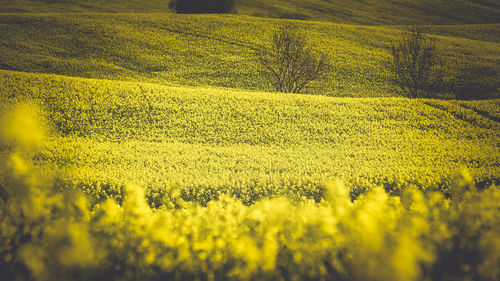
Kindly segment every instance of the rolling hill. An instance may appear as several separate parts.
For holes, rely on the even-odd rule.
[[[445,24],[498,23],[500,14],[500,4],[493,0],[466,1],[460,0],[447,1],[419,0],[404,0],[400,1],[382,0],[360,0],[356,1],[346,0],[332,0],[328,1],[308,0],[288,0],[284,1],[278,0],[259,0],[255,1],[239,0],[237,7],[237,13],[269,17],[306,19],[328,21],[343,23],[367,25],[388,25]]]
[[[353,197],[374,185],[383,185],[387,191],[398,193],[403,186],[415,185],[422,189],[448,190],[452,175],[466,166],[477,183],[482,186],[498,181],[500,156],[497,149],[499,136],[500,100],[472,101],[412,100],[404,98],[336,98],[320,96],[276,94],[201,87],[175,87],[141,83],[75,78],[61,76],[0,71],[2,105],[27,102],[38,104],[53,131],[53,137],[33,158],[39,166],[63,169],[67,185],[83,189],[96,197],[120,196],[124,186],[131,182],[147,187],[148,192],[163,194],[170,185],[179,185],[186,199],[206,202],[228,192],[248,204],[267,196],[287,195],[292,198],[310,197],[319,200],[326,178],[339,178],[350,184]]]
[[[499,280],[500,274],[500,41],[499,2],[494,0],[236,0],[236,9],[232,15],[179,15],[168,12],[168,0],[0,0],[0,275],[3,280],[43,281],[52,280],[244,280],[317,280],[384,281]],[[269,47],[269,37],[276,28],[289,24],[306,33],[308,42],[327,56],[328,73],[301,94],[273,93],[256,68],[255,49]],[[446,90],[430,99],[408,99],[395,86],[387,69],[391,45],[417,23],[438,47]],[[455,92],[465,93],[480,100],[453,100]]]
[[[400,96],[385,65],[388,61],[391,43],[400,38],[405,26],[375,27],[304,21],[265,19],[245,16],[225,15],[128,14],[2,14],[0,18],[0,69],[40,73],[48,73],[81,77],[149,82],[166,85],[213,86],[263,91],[271,89],[258,71],[255,50],[269,45],[268,39],[276,27],[286,24],[293,25],[306,32],[309,42],[313,42],[316,49],[326,54],[329,70],[325,77],[311,85],[306,93],[343,97],[365,97]],[[466,81],[485,89],[485,97],[498,97],[500,70],[498,63],[500,56],[498,24],[455,26],[424,26],[438,46],[440,55],[444,60],[443,72],[450,86],[448,92],[443,93],[443,97],[453,98],[454,79],[469,75]]]
[[[315,0],[235,0],[235,14],[265,17],[286,18],[329,21],[339,23],[378,25],[446,24],[475,24],[498,23],[500,16],[500,4],[494,0],[404,0],[400,1],[382,0],[331,0],[327,1]],[[76,0],[72,1],[56,0],[0,0],[0,12],[27,12],[31,13],[50,12],[127,12],[131,13],[142,12],[169,12],[167,0],[140,1],[108,0],[103,1],[91,0]]]

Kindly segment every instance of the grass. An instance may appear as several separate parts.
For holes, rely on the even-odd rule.
[[[460,25],[427,25],[421,26],[425,33],[437,35],[442,36],[462,38],[471,40],[488,42],[499,43],[500,41],[500,36],[498,32],[499,26],[498,24],[462,24]],[[408,27],[393,26],[399,29],[408,30]]]
[[[16,0],[12,1],[8,0],[0,0],[0,12],[23,13],[52,12],[69,13],[107,12],[115,13],[118,12],[133,12],[137,13],[144,12],[164,12],[169,11],[168,6],[168,1],[160,0],[150,0],[146,1],[136,0],[108,0],[104,1],[96,0],[78,0],[74,1],[54,0]]]
[[[405,186],[413,184],[423,189],[448,189],[451,176],[465,166],[470,170],[476,182],[485,185],[497,181],[499,155],[497,149],[499,135],[498,110],[500,101],[465,101],[411,100],[403,98],[335,98],[320,96],[276,94],[211,88],[162,86],[151,84],[75,78],[2,71],[0,91],[4,103],[31,100],[40,105],[55,130],[55,137],[35,158],[39,165],[53,165],[66,171],[69,185],[83,187],[98,197],[119,192],[129,182],[141,183],[153,192],[163,193],[165,186],[176,185],[181,187],[186,198],[205,203],[225,193],[233,194],[248,204],[264,197],[284,195],[299,199],[303,196],[320,200],[324,181],[329,178],[341,178],[353,187],[353,196],[378,184],[384,185],[387,191],[397,193]]]
[[[308,0],[304,1],[294,0],[290,1],[270,0],[247,1],[243,0],[237,7],[238,13],[262,16],[318,20],[342,23],[369,25],[381,25],[402,24],[406,25],[421,24],[448,24],[481,23],[497,23],[500,7],[495,1],[422,1],[409,0],[397,1],[380,0],[372,1],[352,1],[346,0],[326,1]]]
[[[313,42],[316,49],[327,54],[330,71],[323,79],[312,84],[307,93],[341,97],[365,97],[402,96],[391,80],[391,75],[385,66],[389,59],[390,44],[401,37],[401,31],[393,28],[359,26],[314,22],[287,21],[228,15],[125,14],[80,14],[76,15],[50,14],[24,15],[0,15],[0,23],[3,27],[0,32],[0,65],[2,69],[83,77],[148,82],[166,85],[213,86],[265,91],[270,89],[268,83],[256,71],[255,49],[269,44],[267,39],[276,27],[285,23],[297,26],[307,31],[309,42]],[[457,27],[450,28],[431,26],[427,27],[433,35],[445,64],[445,77],[452,85],[454,79],[477,69],[481,69],[481,75],[467,78],[474,83],[487,86],[486,97],[498,97],[499,71],[497,63],[500,53],[495,35],[485,39],[486,33],[497,34],[498,25],[477,25],[466,31],[457,32]],[[453,96],[450,89],[442,95],[449,98]]]
[[[301,19],[351,24],[372,25],[391,25],[396,24],[403,25],[426,24],[474,24],[497,23],[500,15],[500,5],[494,0],[473,1],[469,0],[455,0],[451,1],[441,0],[409,0],[395,1],[385,0],[363,1],[339,0],[328,1],[308,0],[235,0],[235,14],[248,15],[262,17]],[[131,13],[154,12],[170,12],[168,8],[168,1],[155,0],[146,2],[138,0],[130,1],[118,0],[96,1],[98,0],[85,1],[81,0],[67,1],[18,0],[14,1],[2,0],[0,4],[0,12],[28,12],[32,13],[47,12],[127,12]]]

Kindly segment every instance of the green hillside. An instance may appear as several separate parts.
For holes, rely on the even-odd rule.
[[[345,0],[320,1],[315,0],[240,0],[237,9],[238,13],[260,16],[267,16],[283,18],[292,18],[331,21],[339,23],[378,25],[400,24],[404,25],[423,24],[443,24],[498,23],[500,14],[500,4],[494,0],[477,0],[473,1],[455,0],[449,1],[437,0],[401,0],[397,1],[385,0],[363,0],[359,1]]]
[[[475,40],[480,41],[500,43],[500,37],[499,28],[500,28],[498,24],[466,24],[464,25],[430,25],[422,26],[426,33],[443,36],[454,37]],[[396,26],[393,28],[408,30],[408,27],[404,26]]]
[[[140,0],[74,0],[70,1],[60,0],[0,0],[0,11],[8,13],[30,13],[49,12],[70,13],[109,12],[113,13],[120,12],[138,13],[143,12],[169,12],[168,0],[150,0],[146,1]]]
[[[389,49],[392,42],[399,39],[402,33],[396,28],[358,26],[327,23],[274,20],[243,16],[221,15],[131,14],[86,14],[70,15],[58,14],[14,15],[0,15],[0,69],[47,73],[83,77],[151,82],[165,85],[214,86],[255,90],[270,90],[268,83],[257,73],[255,49],[269,45],[268,39],[276,27],[285,24],[291,24],[307,32],[309,42],[314,42],[315,48],[326,54],[329,70],[324,78],[312,84],[307,93],[343,97],[373,97],[401,95],[391,81],[391,75],[385,66],[389,59]],[[498,37],[500,25],[474,25],[466,29],[426,26],[437,44],[445,64],[444,75],[449,82],[468,73],[481,73],[468,79],[477,84],[486,85],[490,96],[498,97],[500,71],[498,63],[500,52]],[[450,89],[444,96],[453,97]]]
[[[341,178],[351,185],[353,195],[376,184],[383,184],[388,191],[399,192],[401,187],[414,184],[423,189],[449,189],[450,176],[465,166],[469,168],[475,181],[482,184],[498,181],[500,155],[497,150],[500,128],[500,100],[466,102],[427,100],[412,100],[401,98],[355,99],[302,95],[271,94],[264,92],[249,92],[196,87],[168,87],[151,84],[72,78],[50,75],[39,75],[2,71],[0,89],[3,105],[27,100],[40,104],[46,118],[54,129],[54,136],[34,158],[38,165],[61,167],[66,173],[67,185],[80,187],[97,197],[120,193],[126,184],[132,182],[148,187],[149,192],[166,193],[166,187],[174,184],[179,186],[187,198],[204,202],[227,192],[248,203],[263,197],[287,195],[293,198],[311,197],[319,200],[325,180],[329,178]]]
[[[288,18],[327,21],[339,23],[382,25],[401,24],[405,25],[414,24],[445,24],[498,23],[500,16],[500,4],[494,0],[404,0],[400,1],[380,0],[366,0],[362,1],[340,0],[321,1],[317,0],[236,0],[235,13],[263,17]],[[94,0],[76,0],[72,1],[56,0],[0,0],[0,12],[136,12],[168,12],[168,0],[139,1],[109,0],[102,1]]]

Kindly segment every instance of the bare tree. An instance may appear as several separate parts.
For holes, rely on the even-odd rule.
[[[416,27],[410,33],[405,36],[398,42],[392,45],[392,56],[391,69],[395,76],[395,81],[401,89],[408,92],[410,96],[414,98],[423,97],[426,92],[430,90],[435,82],[442,76],[435,71],[439,61],[436,51],[436,45],[425,37],[420,28]]]
[[[318,79],[326,70],[325,56],[323,55],[314,53],[311,48],[306,42],[306,36],[291,26],[287,26],[276,29],[271,39],[271,49],[262,49],[257,52],[259,63],[259,69],[265,78],[277,91],[288,93],[299,93],[310,83],[314,80]]]

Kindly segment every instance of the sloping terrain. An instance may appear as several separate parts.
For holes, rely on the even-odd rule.
[[[498,23],[500,12],[500,4],[493,0],[466,1],[462,0],[443,1],[425,0],[400,0],[396,1],[388,0],[360,0],[356,1],[346,0],[332,0],[328,1],[310,0],[262,0],[252,1],[240,0],[237,10],[240,13],[261,16],[270,16],[274,17],[319,20],[353,24],[384,25],[398,24],[403,25],[426,24],[459,24],[482,23]]]
[[[67,13],[76,13],[109,12],[113,13],[120,12],[138,13],[143,12],[168,12],[169,10],[168,6],[169,0],[150,0],[146,1],[140,0],[60,0],[0,0],[0,12],[13,13],[37,13],[44,12]]]
[[[183,280],[263,280],[410,281],[473,280],[496,281],[500,279],[500,94],[500,31],[498,0],[424,0],[237,0],[235,15],[176,15],[167,11],[168,1],[110,0],[0,0],[0,279],[24,281],[70,280]],[[486,100],[407,99],[392,83],[387,68],[390,46],[414,24],[420,24],[438,47],[446,83],[470,98],[481,92]],[[255,49],[268,46],[274,28],[288,24],[307,32],[307,40],[328,57],[329,73],[302,94],[273,93],[256,68]],[[438,98],[452,98],[454,93],[446,90]],[[272,19],[266,17],[304,19],[311,21]]]
[[[426,33],[444,36],[454,37],[468,39],[472,40],[489,42],[500,43],[500,24],[466,24],[464,25],[429,25],[421,26]],[[402,26],[395,26],[394,28],[408,30],[412,27]]]
[[[273,94],[264,92],[250,92],[197,87],[170,87],[139,83],[73,78],[2,71],[0,89],[3,104],[27,101],[39,104],[54,132],[54,137],[39,154],[33,156],[38,165],[59,167],[66,171],[68,184],[82,188],[95,196],[114,194],[131,182],[147,186],[149,192],[165,192],[165,188],[172,184],[180,186],[186,198],[203,202],[216,198],[221,194],[228,193],[248,203],[263,197],[286,195],[294,198],[309,197],[317,199],[321,197],[323,183],[329,178],[341,178],[352,186],[354,195],[379,183],[391,192],[399,192],[401,187],[413,184],[423,189],[449,189],[450,175],[467,166],[477,183],[485,185],[498,180],[500,155],[497,150],[500,128],[498,121],[499,100],[465,102],[428,100],[411,100],[403,98],[351,99],[304,95]]]
[[[323,78],[312,84],[306,93],[343,97],[365,97],[400,96],[387,69],[391,43],[400,38],[402,34],[399,28],[372,27],[313,22],[274,20],[243,16],[221,15],[131,14],[39,14],[35,15],[0,15],[0,69],[57,74],[82,77],[152,82],[166,85],[215,86],[256,90],[271,90],[266,80],[259,74],[255,50],[269,45],[269,38],[276,27],[286,24],[296,26],[307,34],[306,40],[314,45],[315,49],[326,54],[329,70]],[[446,79],[452,82],[457,77],[476,72],[481,74],[468,79],[479,84],[486,84],[488,91],[487,96],[498,97],[500,48],[498,43],[499,25],[475,25],[467,29],[426,26],[437,45],[444,62],[443,72]],[[442,95],[453,98],[452,89]]]
[[[500,16],[500,4],[494,0],[360,0],[245,0],[236,0],[235,13],[263,17],[287,18],[328,21],[340,23],[378,25],[387,25],[398,24],[402,25],[423,24],[459,24],[498,23]],[[101,1],[93,0],[76,0],[72,1],[56,0],[0,0],[0,12],[132,12],[169,12],[167,0],[140,1],[108,0]]]

